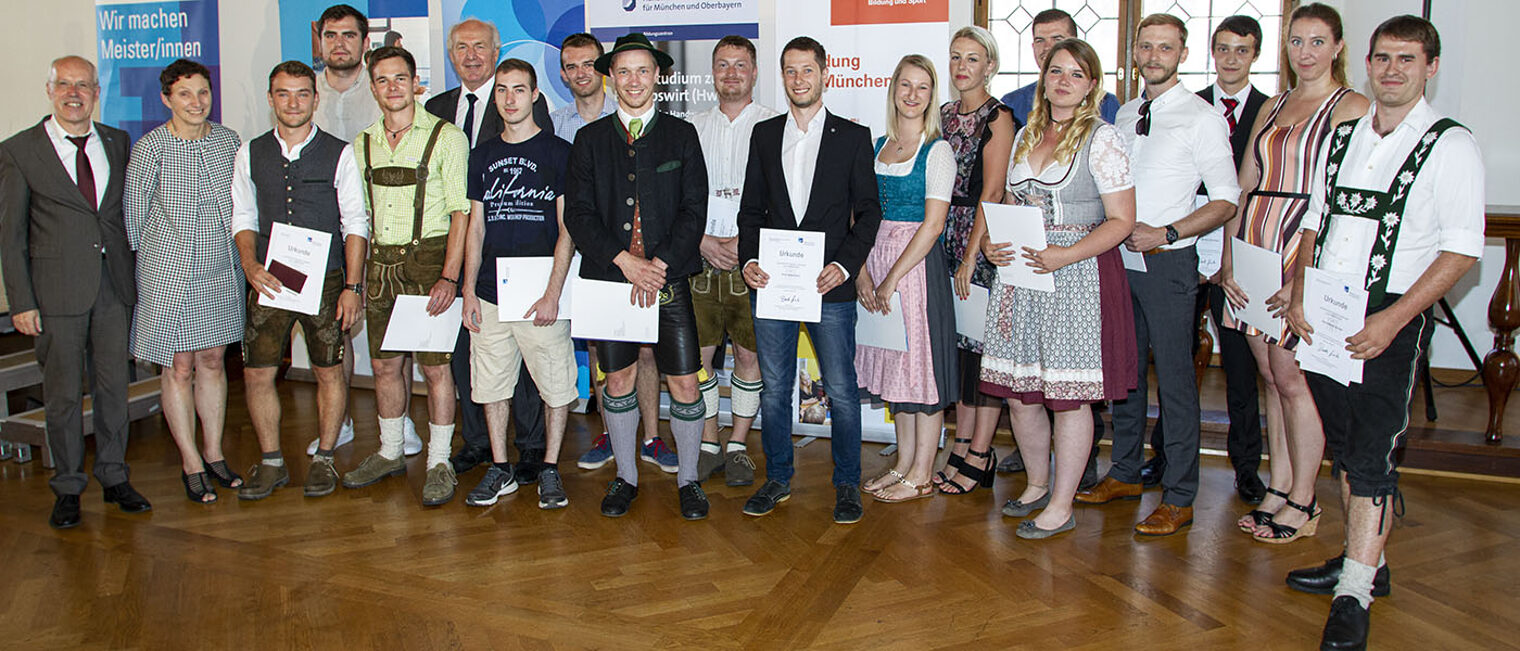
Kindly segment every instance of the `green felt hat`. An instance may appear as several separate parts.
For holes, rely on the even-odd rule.
[[[634,50],[646,50],[652,54],[658,66],[663,69],[667,69],[673,66],[673,60],[670,55],[655,48],[644,34],[636,32],[618,38],[612,50],[608,51],[597,59],[594,64],[595,70],[604,75],[609,74],[610,66],[613,59],[618,53]]]

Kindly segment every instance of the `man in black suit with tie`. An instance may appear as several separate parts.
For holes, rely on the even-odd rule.
[[[857,523],[863,514],[859,496],[861,424],[857,382],[853,362],[855,353],[856,293],[851,278],[860,271],[873,244],[881,217],[869,129],[827,112],[820,99],[829,80],[825,50],[816,40],[805,36],[793,39],[783,48],[781,60],[783,83],[789,105],[788,113],[758,123],[753,130],[739,217],[739,254],[746,283],[758,291],[768,284],[769,276],[759,263],[761,228],[824,233],[824,266],[816,279],[817,292],[824,295],[819,323],[808,323],[809,336],[818,355],[832,418],[831,442],[836,493],[834,521],[841,524]],[[798,322],[757,317],[754,325],[762,378],[762,437],[768,479],[744,506],[745,514],[764,517],[789,496],[793,471],[791,393],[796,382]]]
[[[57,498],[49,522],[55,528],[70,528],[80,523],[80,496],[87,484],[81,405],[85,369],[92,369],[94,432],[96,439],[95,477],[104,487],[104,498],[130,513],[148,511],[152,505],[130,485],[125,455],[128,433],[127,392],[129,381],[128,332],[136,294],[133,256],[125,237],[122,200],[129,145],[127,133],[90,120],[100,93],[95,66],[81,57],[67,56],[53,61],[46,89],[55,111],[40,122],[0,144],[0,255],[13,323],[19,332],[36,337],[36,355],[43,370],[48,444],[57,466],[50,484]]]
[[[1195,323],[1206,308],[1211,310],[1218,335],[1221,363],[1226,378],[1227,406],[1230,424],[1227,440],[1228,455],[1236,473],[1235,487],[1241,499],[1249,504],[1259,504],[1265,496],[1266,488],[1257,473],[1263,448],[1258,397],[1256,363],[1243,332],[1232,328],[1220,327],[1225,300],[1222,289],[1212,280],[1200,286]],[[1237,171],[1250,144],[1251,127],[1268,96],[1250,84],[1250,69],[1261,53],[1262,34],[1259,22],[1247,16],[1235,15],[1222,20],[1213,34],[1211,53],[1216,72],[1216,83],[1196,93],[1225,115],[1231,132],[1230,141]],[[1159,417],[1152,435],[1152,447],[1157,453],[1142,467],[1141,478],[1145,486],[1159,484],[1166,463],[1160,442],[1161,423]],[[1216,274],[1218,269],[1200,269],[1201,273]]]
[[[430,99],[424,106],[428,112],[461,128],[465,133],[472,149],[479,143],[500,136],[504,124],[493,103],[493,82],[500,49],[499,33],[492,23],[470,18],[456,24],[451,28],[448,40],[449,58],[462,85]],[[462,448],[450,460],[456,475],[493,460],[483,408],[472,400],[469,333],[462,326],[450,364],[460,402]],[[541,397],[524,364],[519,373],[527,380],[518,383],[511,402],[516,426],[515,444],[519,452],[519,462],[514,469],[519,484],[535,484],[541,467],[546,443]],[[541,94],[534,106],[534,119],[541,129],[552,135],[552,127],[546,103]]]

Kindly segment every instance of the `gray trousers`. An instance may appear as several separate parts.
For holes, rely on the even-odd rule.
[[[77,495],[83,493],[88,480],[84,472],[85,450],[81,406],[86,370],[91,370],[94,428],[96,454],[93,473],[102,486],[113,486],[129,480],[129,471],[125,459],[128,436],[129,336],[132,312],[115,291],[107,268],[102,264],[101,280],[94,304],[88,313],[67,316],[47,315],[42,316],[42,332],[35,341],[36,356],[42,368],[47,441],[56,466],[50,485],[56,495]]]
[[[1132,295],[1137,352],[1139,356],[1137,385],[1124,400],[1113,403],[1113,438],[1111,478],[1128,483],[1139,483],[1147,421],[1147,355],[1154,355],[1162,423],[1162,443],[1167,465],[1161,481],[1164,491],[1163,502],[1177,506],[1192,506],[1199,482],[1200,407],[1193,364],[1192,343],[1196,335],[1196,323],[1193,319],[1197,288],[1197,253],[1193,247],[1145,256],[1148,272],[1127,271]]]

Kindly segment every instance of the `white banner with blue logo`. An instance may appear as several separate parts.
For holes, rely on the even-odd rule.
[[[585,0],[586,30],[602,41],[610,41],[632,32],[643,32],[651,41],[670,40],[715,40],[731,34],[758,39],[759,0]]]

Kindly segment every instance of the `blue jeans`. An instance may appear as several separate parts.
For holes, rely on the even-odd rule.
[[[860,483],[861,417],[854,361],[857,312],[855,302],[823,302],[820,322],[806,324],[821,367],[832,420],[831,444],[834,467],[832,484],[854,486]],[[794,473],[792,437],[792,394],[798,378],[797,354],[799,323],[755,317],[754,322],[758,359],[764,385],[762,391],[762,448],[766,457],[766,473],[768,479],[788,484]]]

